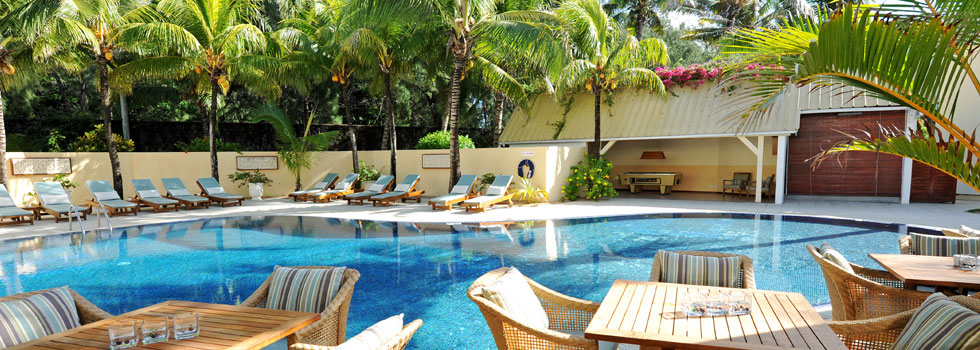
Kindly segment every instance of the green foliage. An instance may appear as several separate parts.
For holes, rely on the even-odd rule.
[[[195,138],[190,143],[186,143],[179,141],[174,144],[174,147],[183,152],[208,152],[210,147],[208,138],[204,137],[202,138]],[[225,142],[219,139],[216,140],[216,145],[219,152],[232,152],[241,153],[241,147],[238,143],[232,142]]]
[[[571,172],[569,176],[566,180],[566,185],[562,187],[563,196],[562,201],[573,201],[577,200],[583,196],[587,199],[598,201],[602,198],[610,198],[618,196],[618,192],[614,189],[610,174],[612,170],[612,163],[607,161],[602,157],[595,158],[587,155],[584,160],[571,168]]]
[[[47,178],[42,181],[49,182],[59,182],[65,190],[70,190],[79,186],[79,184],[72,181],[68,178],[68,174],[59,174],[51,178]]]
[[[106,140],[106,134],[104,128],[104,124],[97,124],[93,130],[86,132],[72,143],[68,148],[74,152],[108,152],[108,147]],[[126,152],[132,152],[135,148],[135,144],[133,140],[123,140],[120,135],[114,133],[113,138],[117,151]]]
[[[525,177],[519,177],[518,186],[514,192],[515,194],[514,199],[521,202],[528,203],[534,203],[547,202],[549,199],[548,193],[542,189],[533,184],[531,180]]]
[[[243,187],[248,184],[252,183],[263,184],[269,184],[274,182],[264,174],[257,170],[253,171],[237,171],[233,173],[228,175],[228,179],[232,181],[238,185],[238,187]]]
[[[277,107],[268,105],[255,111],[252,120],[256,122],[267,122],[273,125],[279,142],[279,155],[288,169],[294,176],[297,189],[301,186],[300,175],[302,170],[312,168],[312,152],[326,150],[339,133],[335,131],[327,132],[310,135],[309,132],[314,118],[314,114],[309,115],[303,137],[297,137],[290,119]]]
[[[360,177],[359,179],[362,183],[377,180],[381,175],[381,171],[377,169],[374,165],[370,165],[366,164],[363,160],[359,160],[359,173]]]
[[[476,192],[485,193],[490,184],[492,184],[496,176],[494,173],[485,173],[479,177],[479,179],[476,185]]]
[[[418,149],[450,149],[450,131],[437,131],[428,134],[419,139],[418,143],[415,148]],[[471,138],[466,135],[459,135],[459,148],[475,148],[475,145]]]

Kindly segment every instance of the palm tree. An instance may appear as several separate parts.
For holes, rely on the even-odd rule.
[[[368,67],[378,74],[372,85],[380,87],[384,96],[385,126],[388,142],[387,147],[390,151],[390,174],[397,177],[397,145],[394,85],[412,72],[413,61],[426,53],[427,45],[437,27],[430,7],[403,0],[364,0],[345,2],[342,11],[341,23],[337,27],[336,41],[340,48],[337,59],[345,65],[353,63],[360,67]]]
[[[346,132],[352,154],[352,168],[355,173],[359,172],[359,164],[357,140],[351,108],[352,85],[356,68],[355,63],[338,54],[339,48],[335,35],[338,25],[342,24],[340,13],[342,6],[312,6],[308,8],[298,9],[295,3],[280,12],[294,14],[289,18],[282,21],[282,28],[275,34],[279,40],[290,47],[294,51],[282,58],[283,70],[283,83],[293,86],[306,94],[316,85],[330,81],[341,85],[340,98],[344,115],[343,121],[347,126]]]
[[[792,23],[777,29],[739,31],[725,49],[726,54],[760,64],[764,67],[747,73],[733,68],[733,78],[753,82],[741,94],[749,102],[744,110],[733,116],[742,118],[743,123],[757,122],[768,116],[769,108],[791,85],[827,87],[850,86],[863,89],[868,95],[917,110],[930,124],[919,130],[884,129],[883,136],[856,135],[824,152],[818,160],[847,151],[869,151],[886,153],[914,159],[952,176],[980,191],[980,146],[972,135],[953,123],[957,101],[967,95],[980,94],[980,82],[972,66],[979,41],[976,35],[980,30],[980,1],[936,0],[927,4],[913,0],[897,0],[877,10],[845,7],[824,23]],[[937,129],[949,136],[937,135]]]
[[[541,1],[522,2],[514,4],[492,0],[452,0],[447,12],[443,10],[443,20],[450,28],[447,47],[453,58],[453,70],[450,76],[449,111],[451,185],[457,182],[460,175],[459,138],[459,124],[461,89],[461,83],[468,68],[476,67],[484,83],[495,92],[494,104],[495,108],[494,136],[495,144],[498,137],[498,125],[503,113],[504,97],[508,97],[522,104],[527,97],[520,83],[496,63],[505,62],[506,58],[513,58],[513,53],[502,54],[502,49],[509,47],[500,43],[509,39],[520,40],[528,21],[537,18],[544,18],[548,14],[532,11],[541,5]],[[498,14],[498,10],[508,10],[513,10]],[[499,44],[500,48],[495,48],[491,42]],[[482,52],[486,57],[480,57]]]
[[[788,19],[809,17],[814,15],[815,11],[807,0],[716,0],[708,4],[699,6],[693,11],[701,17],[701,22],[708,25],[690,31],[686,38],[700,40],[710,43],[714,43],[727,35],[744,28],[776,28]]]
[[[109,84],[109,70],[114,54],[118,54],[119,34],[129,26],[140,21],[150,19],[148,6],[137,0],[51,0],[47,1],[23,1],[4,18],[5,23],[20,22],[21,29],[29,34],[37,55],[48,59],[62,52],[79,46],[87,52],[95,65],[99,80],[100,103],[112,173],[114,189],[122,195],[123,185],[120,164],[112,132],[111,95]]]
[[[4,115],[3,92],[19,86],[32,83],[38,66],[31,57],[31,51],[21,37],[10,34],[0,37],[0,164],[6,164],[6,131],[4,123]],[[6,170],[0,170],[0,184],[6,185]],[[8,28],[0,29],[0,33],[12,33],[13,31]]]
[[[667,13],[684,9],[694,9],[699,7],[697,0],[612,0],[605,3],[603,7],[615,20],[621,23],[626,23],[627,28],[631,29],[638,40],[642,40],[644,34],[646,29],[650,29],[658,33],[662,31],[663,27],[667,24]]]
[[[598,158],[601,145],[601,104],[604,97],[608,98],[618,86],[642,88],[665,95],[665,89],[661,80],[651,68],[657,65],[666,65],[669,61],[665,44],[658,39],[649,38],[639,41],[633,36],[628,35],[602,8],[598,0],[567,0],[554,12],[560,25],[559,39],[563,46],[563,59],[559,66],[547,70],[554,73],[558,97],[575,95],[583,88],[593,94],[595,105],[594,141],[589,146],[589,155],[594,158]]]
[[[260,16],[261,2],[257,0],[214,1],[210,0],[161,0],[155,7],[162,20],[132,25],[120,34],[120,43],[145,56],[116,68],[112,82],[121,89],[128,89],[136,80],[153,80],[190,79],[196,86],[197,92],[210,99],[210,109],[208,113],[208,135],[212,177],[219,178],[218,169],[216,130],[218,118],[219,95],[227,93],[232,81],[237,82],[260,94],[274,96],[280,93],[275,77],[280,49],[277,42],[252,22]]]
[[[301,175],[302,170],[311,168],[312,163],[312,152],[326,150],[337,135],[337,131],[324,132],[310,135],[310,131],[315,114],[311,113],[307,119],[303,136],[298,137],[293,129],[292,120],[283,113],[280,109],[273,106],[266,106],[256,110],[253,114],[252,121],[257,123],[262,122],[267,122],[273,125],[279,142],[279,155],[288,169],[294,175],[296,191],[302,188]]]

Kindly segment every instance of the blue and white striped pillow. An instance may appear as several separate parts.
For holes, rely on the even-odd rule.
[[[741,262],[739,256],[725,257],[712,257],[692,255],[666,251],[661,251],[657,254],[661,260],[660,282],[695,285],[738,288],[738,278],[741,267]]]
[[[319,313],[324,311],[337,294],[343,282],[345,267],[340,267],[321,269],[302,269],[276,266],[273,272],[265,307],[271,309]]]
[[[916,350],[937,349],[948,350],[967,349],[972,350],[980,347],[980,314],[962,305],[940,293],[934,293],[927,298],[916,311],[905,327],[891,348],[895,350]]]
[[[0,303],[0,348],[8,347],[33,340],[80,326],[76,305],[67,287],[60,287],[22,299]]]
[[[938,256],[952,256],[958,254],[980,255],[980,239],[976,238],[966,238],[910,233],[910,254],[915,255]]]

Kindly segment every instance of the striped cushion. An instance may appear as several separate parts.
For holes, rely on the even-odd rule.
[[[740,258],[736,256],[730,257],[706,257],[663,251],[657,252],[661,260],[660,282],[736,288],[741,286],[737,285],[739,272],[741,265]]]
[[[0,303],[0,348],[12,346],[80,326],[79,319],[74,301],[67,287],[60,287],[22,299]]]
[[[935,293],[928,297],[913,315],[891,348],[897,350],[924,350],[933,349],[938,350],[977,349],[980,345],[980,315],[945,296],[941,293]]]
[[[282,310],[321,313],[337,294],[342,284],[345,268],[341,267],[322,269],[302,269],[276,266],[271,278],[266,304],[266,308]]]
[[[963,225],[960,226],[959,232],[964,235],[968,237],[975,238],[980,238],[980,230]]]
[[[509,316],[526,325],[538,329],[549,329],[548,316],[539,300],[524,277],[517,268],[511,267],[504,275],[483,289],[482,293],[484,297],[503,309]]]
[[[962,238],[910,233],[910,251],[912,255],[943,256],[952,256],[956,254],[968,254],[976,256],[980,253],[980,239],[976,238]]]

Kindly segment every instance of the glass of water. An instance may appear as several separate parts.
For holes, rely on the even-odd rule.
[[[168,325],[169,317],[154,317],[154,318],[143,319],[141,328],[142,330],[142,340],[144,345],[169,341],[169,332]]]
[[[742,292],[732,292],[730,295],[731,314],[736,315],[745,315],[751,312],[753,298],[751,294]]]
[[[133,347],[137,345],[138,339],[135,320],[113,322],[115,323],[109,325],[108,331],[110,346],[110,350],[124,349]]]
[[[727,314],[729,310],[729,297],[728,293],[719,292],[712,294],[707,297],[707,315],[712,316],[719,316]]]
[[[179,340],[193,338],[199,336],[199,317],[197,312],[180,313],[173,316],[173,320],[174,338]]]

